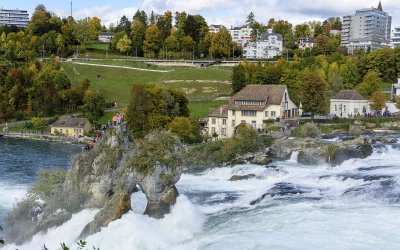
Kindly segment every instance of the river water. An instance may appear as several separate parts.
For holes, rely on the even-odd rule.
[[[272,166],[240,165],[229,168],[210,169],[201,173],[183,174],[177,186],[180,193],[178,200],[171,213],[161,220],[156,220],[142,215],[146,202],[144,195],[140,192],[132,194],[132,202],[133,210],[98,233],[87,238],[90,250],[93,245],[103,250],[122,249],[289,249],[400,249],[400,146],[376,145],[373,154],[365,159],[351,159],[336,167],[326,165],[308,166],[297,163],[295,153],[290,160],[273,162]],[[51,229],[45,234],[35,236],[32,241],[18,247],[20,249],[39,249],[45,244],[50,249],[58,249],[60,241],[76,248],[77,237],[85,225],[92,220],[97,211],[85,210],[73,216],[71,220],[59,227]],[[256,178],[233,182],[227,180],[234,174],[254,174]],[[5,249],[15,249],[16,246],[6,246]],[[9,198],[15,193],[11,192]]]

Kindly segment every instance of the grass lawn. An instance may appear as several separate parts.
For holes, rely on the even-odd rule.
[[[189,103],[189,107],[191,114],[192,117],[198,118],[207,117],[209,108],[215,108],[228,103],[226,102],[228,101],[212,101],[210,102],[191,102]]]
[[[97,121],[96,122],[97,124],[106,125],[109,120],[112,120],[112,117],[117,113],[115,112],[106,112],[102,118],[101,118]]]
[[[161,86],[184,90],[188,93],[188,99],[209,101],[215,97],[229,95],[231,91],[231,85],[224,83],[213,82],[216,81],[228,81],[231,79],[232,69],[223,67],[200,68],[182,67],[175,67],[173,72],[150,72],[125,69],[100,67],[74,64],[71,62],[64,62],[63,67],[67,75],[71,80],[73,85],[79,85],[85,79],[91,80],[91,86],[102,91],[108,100],[116,99],[119,106],[127,105],[129,98],[132,84],[153,84]],[[97,61],[97,63],[112,65],[109,60]],[[191,105],[197,109],[201,107],[197,104]],[[205,82],[192,82],[195,80],[201,80]],[[202,112],[207,114],[208,107]],[[120,62],[124,65],[132,62]],[[177,82],[181,80],[187,80],[184,82]],[[197,114],[199,112],[193,111]]]

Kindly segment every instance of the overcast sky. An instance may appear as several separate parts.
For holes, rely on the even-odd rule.
[[[191,14],[200,14],[206,18],[208,24],[222,24],[228,27],[243,24],[249,12],[254,12],[257,21],[265,23],[271,18],[288,20],[294,24],[315,20],[323,20],[331,16],[341,16],[351,14],[357,9],[371,7],[377,7],[379,1],[375,0],[113,0],[73,0],[73,16],[77,19],[96,16],[100,18],[103,24],[108,25],[111,23],[116,23],[123,14],[131,18],[138,8],[147,12],[153,11],[160,14],[167,10],[176,11],[185,11]],[[45,4],[46,8],[60,16],[68,16],[70,12],[70,0],[1,0],[2,8],[15,8],[28,10],[31,14],[37,4]],[[400,7],[399,0],[382,0],[383,10],[386,11],[393,17],[393,25],[400,25]]]

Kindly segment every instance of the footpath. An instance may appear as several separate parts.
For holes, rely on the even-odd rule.
[[[172,72],[175,70],[163,70],[147,69],[134,67],[122,66],[114,65],[96,64],[89,63],[77,62],[73,62],[73,64],[85,65],[92,66],[102,67],[115,68],[128,69],[132,70],[145,71],[150,72],[154,72],[165,73]]]

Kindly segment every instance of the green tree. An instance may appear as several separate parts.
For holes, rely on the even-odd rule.
[[[233,68],[232,79],[232,89],[234,93],[236,93],[243,89],[246,85],[247,84],[246,79],[246,70],[243,64],[239,64]]]
[[[341,64],[340,69],[340,74],[343,80],[343,82],[344,88],[349,89],[353,89],[358,82],[359,81],[359,77],[356,64],[352,58],[347,58],[345,63]]]
[[[232,38],[230,34],[227,29],[224,28],[214,35],[209,49],[209,53],[213,55],[216,59],[217,58],[229,57],[232,51]]]
[[[85,93],[84,99],[84,103],[82,107],[82,110],[86,118],[88,118],[91,123],[93,123],[104,115],[105,108],[106,104],[105,99],[103,93],[97,90],[87,90]]]
[[[42,132],[44,129],[46,125],[45,121],[42,118],[38,117],[33,117],[31,121],[32,125],[35,129],[40,130]]]
[[[370,70],[364,77],[364,79],[362,83],[357,87],[357,89],[362,96],[368,97],[372,95],[375,91],[377,91],[382,84],[383,82],[378,71],[374,70]]]
[[[129,39],[127,35],[124,35],[118,42],[116,46],[117,50],[122,53],[126,53],[131,50],[131,46],[132,42],[131,39]]]
[[[161,43],[160,42],[160,32],[157,27],[156,25],[150,25],[146,30],[145,34],[145,38],[143,48],[145,53],[153,53],[154,55],[155,58],[160,48]]]
[[[327,106],[325,98],[325,93],[326,85],[320,75],[316,72],[306,72],[303,77],[303,86],[301,94],[301,100],[304,112],[311,112],[311,120],[313,123],[315,114],[325,114],[327,110]]]
[[[145,38],[145,35],[146,29],[143,23],[138,19],[134,19],[134,20],[132,23],[131,31],[132,49],[133,53],[137,56],[143,56],[143,42]]]
[[[370,107],[372,110],[379,111],[383,109],[386,106],[385,101],[386,103],[386,98],[384,94],[380,91],[376,91],[372,93],[371,98],[371,102]]]
[[[193,40],[191,36],[185,36],[182,38],[181,45],[181,49],[185,51],[192,51],[194,47],[196,44],[194,40]]]
[[[131,32],[131,25],[132,25],[128,18],[124,15],[123,15],[118,23],[117,28],[116,26],[116,31],[118,32],[123,31],[127,34],[130,34]]]
[[[175,117],[172,121],[168,126],[169,130],[174,134],[175,134],[182,138],[185,143],[192,143],[201,142],[202,138],[201,139],[200,129],[196,121],[186,117]]]
[[[164,44],[165,42],[165,46],[166,46],[168,51],[172,51],[176,52],[179,51],[179,44],[177,39],[176,36],[172,35],[166,38]]]
[[[150,94],[146,90],[144,85],[136,84],[132,87],[131,95],[128,106],[127,115],[128,128],[132,131],[135,138],[139,138],[144,136],[149,129],[148,124],[148,118],[151,112],[154,108],[154,106],[150,98],[151,98]]]

